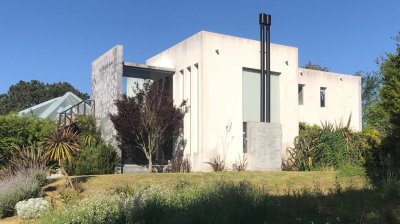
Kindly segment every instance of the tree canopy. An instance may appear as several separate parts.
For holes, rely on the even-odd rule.
[[[355,73],[356,76],[361,76],[361,80],[362,94],[361,92],[362,100],[362,110],[363,124],[363,128],[372,128],[379,129],[382,133],[384,130],[384,124],[387,120],[387,116],[380,102],[380,96],[379,94],[382,87],[382,82],[383,78],[381,72],[377,71],[365,73],[360,71]]]
[[[63,95],[68,91],[73,93],[79,97],[84,100],[89,99],[89,94],[81,92],[75,88],[70,84],[66,82],[50,83],[44,83],[37,80],[33,80],[28,82],[23,81],[19,81],[17,84],[10,86],[8,92],[0,95],[0,114],[7,114],[11,112],[17,112],[24,109],[31,107],[46,101]]]
[[[373,175],[372,178],[379,176],[384,179],[389,176],[396,177],[400,177],[400,33],[394,39],[396,42],[396,50],[392,53],[387,53],[377,61],[379,67],[378,71],[371,73],[362,75],[362,88],[363,124],[367,133],[371,136],[378,139],[379,144],[375,146],[375,150],[371,161],[372,167],[371,171]]]
[[[381,58],[380,65],[380,71],[383,77],[382,83],[382,87],[380,91],[380,102],[382,106],[387,114],[389,119],[389,125],[387,125],[386,137],[384,147],[389,154],[393,155],[397,159],[396,164],[400,159],[400,32],[397,37],[394,38],[396,42],[397,47],[395,53],[386,53],[385,57]]]

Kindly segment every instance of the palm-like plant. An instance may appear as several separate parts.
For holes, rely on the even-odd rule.
[[[68,175],[62,166],[62,160],[72,161],[74,156],[79,152],[79,142],[77,133],[70,128],[63,129],[56,130],[52,133],[44,140],[43,147],[45,150],[45,155],[51,160],[58,162],[61,170],[65,175],[71,187],[73,187],[72,181],[70,179]]]

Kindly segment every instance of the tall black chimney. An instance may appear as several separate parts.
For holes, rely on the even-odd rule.
[[[270,122],[270,81],[270,33],[271,19],[271,15],[263,13],[259,13],[260,35],[260,58],[261,92],[261,100],[260,104],[261,108],[261,122]]]

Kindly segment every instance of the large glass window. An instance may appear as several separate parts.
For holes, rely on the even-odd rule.
[[[326,105],[326,87],[320,87],[320,107],[325,107]]]
[[[260,88],[260,70],[244,68],[242,74],[242,104],[243,118],[243,122],[252,121],[260,122]],[[279,73],[275,73],[271,72],[271,123],[280,123],[280,104],[279,77]]]

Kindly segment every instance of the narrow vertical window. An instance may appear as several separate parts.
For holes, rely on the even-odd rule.
[[[304,103],[304,84],[298,84],[298,103],[299,105],[303,105]]]
[[[326,103],[326,87],[320,87],[320,107],[325,107]]]

